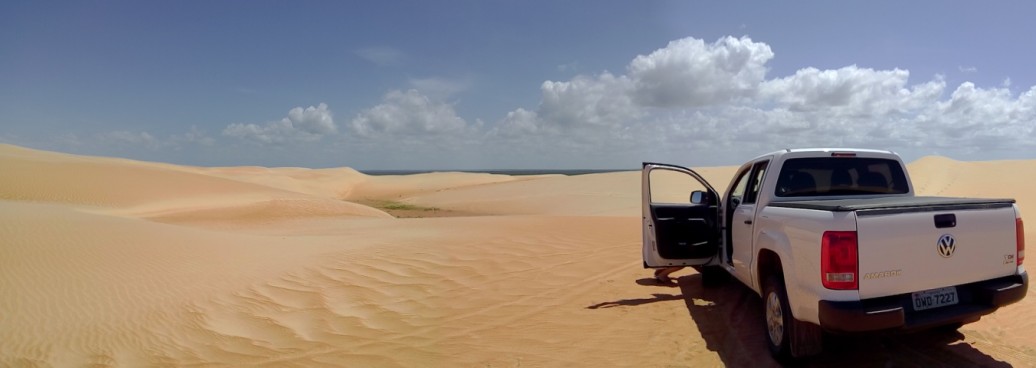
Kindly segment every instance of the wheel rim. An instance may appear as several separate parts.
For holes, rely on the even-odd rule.
[[[782,342],[784,329],[783,320],[783,315],[780,300],[776,292],[770,292],[767,298],[766,307],[766,316],[767,328],[770,340],[774,346],[780,346]]]

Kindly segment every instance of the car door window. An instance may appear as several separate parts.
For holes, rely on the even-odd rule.
[[[750,176],[749,174],[752,168],[747,168],[740,173],[736,182],[731,192],[728,197],[731,201],[730,208],[733,208],[740,204],[742,200],[746,190]]]
[[[748,189],[744,196],[743,203],[754,203],[756,202],[761,185],[763,179],[768,165],[768,160],[763,162],[760,162],[754,165],[751,176],[750,174],[751,179],[748,184]]]
[[[685,205],[690,204],[690,196],[693,191],[704,191],[709,190],[693,177],[683,172],[664,168],[657,168],[649,171],[650,183],[650,203],[657,204],[681,204]]]

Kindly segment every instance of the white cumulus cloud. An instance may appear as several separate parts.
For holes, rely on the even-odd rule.
[[[1030,149],[1036,146],[1036,92],[1036,85],[1015,98],[1007,88],[997,88],[985,89],[977,87],[972,82],[965,82],[956,88],[947,100],[939,101],[926,109],[917,121],[918,127],[928,133],[932,146],[947,148],[962,148],[973,152],[986,149],[1016,149],[1026,147]]]
[[[889,149],[931,154],[934,150],[966,159],[970,154],[1032,150],[1036,144],[1036,87],[1018,95],[1011,94],[1009,82],[987,89],[968,82],[949,88],[941,75],[917,83],[906,69],[882,70],[851,65],[835,69],[821,69],[805,66],[789,76],[767,77],[767,64],[775,55],[769,45],[746,38],[724,37],[710,44],[695,38],[678,39],[648,54],[634,57],[622,75],[605,72],[595,75],[579,75],[567,81],[547,81],[542,84],[540,104],[534,109],[518,108],[509,112],[488,131],[489,138],[505,140],[517,152],[556,147],[559,157],[572,154],[562,149],[581,149],[590,154],[611,153],[622,146],[643,158],[667,152],[675,157],[694,157],[706,163],[724,163],[780,148],[814,146],[852,146]],[[597,145],[572,145],[572,141],[590,142]],[[973,67],[961,71],[978,72]]]
[[[768,45],[745,38],[724,37],[710,45],[699,39],[689,38],[672,41],[665,47],[646,55],[639,55],[630,62],[625,75],[617,75],[607,72],[594,76],[577,76],[568,81],[545,81],[541,86],[541,103],[535,112],[535,119],[524,109],[512,111],[499,125],[497,132],[575,130],[586,128],[608,131],[612,134],[649,118],[653,109],[675,109],[705,107],[743,101],[757,94],[766,72],[766,62],[774,56]]]
[[[916,109],[922,105],[934,102],[940,96],[946,84],[940,79],[925,84],[914,86],[908,86],[909,72],[905,70],[876,70],[853,65],[834,70],[820,70],[811,67],[798,70],[794,75],[767,81],[761,84],[762,97],[771,99],[783,106],[795,111],[814,111],[824,109],[835,109],[839,112],[870,115],[882,115],[894,110],[907,111]]]
[[[390,135],[440,135],[461,132],[468,128],[467,122],[458,116],[452,105],[434,100],[414,89],[405,91],[391,91],[383,97],[382,103],[362,111],[351,121],[350,128],[357,136],[369,138]]]
[[[744,97],[751,97],[757,90],[759,83],[764,79],[767,69],[765,65],[774,55],[767,43],[753,42],[749,37],[735,38],[728,36],[708,45],[701,39],[686,38],[670,42],[667,46],[646,55],[639,55],[628,65],[628,76],[633,81],[635,100],[646,106],[669,107],[692,107],[726,103]]]
[[[333,120],[333,114],[325,103],[321,103],[317,106],[310,106],[306,108],[298,107],[293,108],[288,112],[288,116],[278,121],[269,122],[264,124],[244,123],[234,123],[227,126],[223,131],[223,135],[231,137],[263,143],[280,143],[298,141],[315,141],[329,135],[337,134],[337,128]]]
[[[286,118],[291,124],[293,128],[309,133],[317,135],[324,135],[337,133],[337,128],[333,120],[332,114],[327,105],[321,102],[317,107],[311,106],[304,109],[300,107],[296,107],[290,110]]]
[[[529,111],[522,108],[519,108],[508,113],[504,119],[499,122],[496,128],[490,133],[494,136],[513,137],[521,137],[537,135],[541,135],[543,129],[548,129],[549,127],[543,125],[535,111]]]
[[[542,119],[561,126],[574,127],[585,125],[603,128],[614,128],[639,116],[639,110],[628,93],[632,87],[631,81],[626,76],[615,76],[609,73],[603,73],[596,77],[586,77],[580,76],[566,82],[545,81],[541,86],[542,99],[538,114]]]

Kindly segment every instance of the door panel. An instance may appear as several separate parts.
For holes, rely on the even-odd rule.
[[[694,259],[711,257],[716,251],[709,243],[712,239],[713,225],[706,219],[715,215],[715,206],[677,206],[665,204],[656,204],[651,206],[655,227],[658,253],[664,259]]]
[[[757,202],[761,185],[765,177],[769,161],[761,161],[753,164],[748,179],[746,188],[741,203],[733,210],[734,214],[728,227],[732,229],[732,264],[735,270],[735,275],[747,277],[751,274],[750,269],[755,252],[754,242],[755,238],[755,219],[758,207]]]
[[[724,217],[725,221],[723,226],[723,230],[725,235],[725,244],[724,261],[729,265],[733,265],[733,258],[734,250],[733,245],[735,242],[733,236],[736,222],[735,221],[736,210],[740,206],[743,199],[748,188],[748,182],[750,178],[751,166],[742,169],[735,175],[735,179],[729,187],[727,194],[725,198],[726,203]]]
[[[756,207],[755,203],[743,203],[735,209],[731,224],[729,225],[732,229],[732,264],[735,268],[735,272],[741,274],[747,274],[747,268],[752,258],[755,211]]]
[[[700,265],[709,262],[717,253],[719,243],[718,208],[718,194],[709,183],[692,170],[680,166],[652,163],[644,163],[642,171],[642,196],[643,238],[642,251],[644,266],[649,267]],[[695,186],[707,194],[704,203],[690,203],[690,197]]]

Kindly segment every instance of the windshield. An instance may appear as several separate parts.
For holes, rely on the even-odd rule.
[[[910,190],[902,168],[898,161],[888,159],[845,157],[817,157],[785,160],[777,183],[775,195],[779,197],[797,197],[890,194],[905,194]]]

